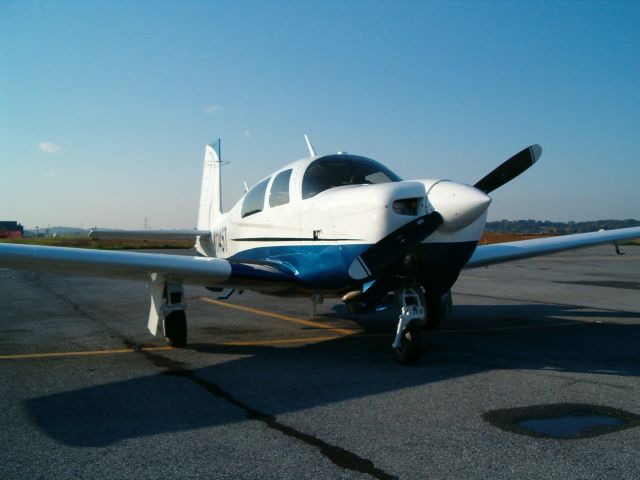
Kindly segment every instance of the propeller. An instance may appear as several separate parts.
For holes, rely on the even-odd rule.
[[[387,268],[400,261],[410,250],[439,229],[444,232],[452,232],[468,226],[485,212],[491,201],[490,197],[476,188],[459,183],[446,180],[441,180],[431,185],[428,191],[424,193],[430,205],[430,212],[407,223],[392,232],[371,246],[355,259],[351,264],[348,272],[350,277],[356,280],[361,280],[376,276]]]
[[[503,163],[475,184],[474,187],[486,193],[490,193],[515,178],[529,168],[538,160],[542,153],[542,149],[540,145],[535,144],[522,150]]]
[[[535,163],[541,155],[543,149],[536,144],[524,149],[503,163],[483,178],[472,187],[459,183],[446,180],[441,180],[432,184],[426,194],[427,199],[433,210],[429,213],[414,220],[393,231],[366,250],[351,263],[348,273],[355,281],[373,277],[402,259],[410,250],[439,229],[443,232],[454,232],[466,227],[478,219],[487,209],[492,199],[487,194],[507,183],[522,173]]]
[[[439,213],[434,211],[410,222],[397,229],[370,247],[353,261],[349,269],[349,274],[352,279],[360,280],[372,276],[401,259],[411,247],[419,243],[438,229],[443,223],[443,218]]]

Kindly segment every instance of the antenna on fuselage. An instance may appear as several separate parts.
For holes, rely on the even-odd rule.
[[[304,136],[309,152],[311,157],[313,157],[317,156],[316,152],[315,152],[314,148],[311,143],[307,134],[304,135]]]

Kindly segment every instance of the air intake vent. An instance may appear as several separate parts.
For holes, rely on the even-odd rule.
[[[417,198],[412,198],[397,200],[393,202],[392,207],[394,212],[401,215],[407,215],[414,216],[418,215],[418,210],[420,205],[422,201],[422,196]]]

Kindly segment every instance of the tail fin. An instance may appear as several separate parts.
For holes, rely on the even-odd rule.
[[[221,194],[221,166],[220,139],[219,139],[211,145],[207,145],[205,149],[205,156],[203,170],[200,202],[197,227],[198,230],[211,230],[216,220],[222,213]]]

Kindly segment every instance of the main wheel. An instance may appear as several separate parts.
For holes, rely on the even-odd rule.
[[[169,313],[164,319],[164,334],[169,345],[173,347],[184,347],[187,342],[187,330],[186,315],[184,310],[176,310]]]
[[[440,297],[432,297],[427,295],[425,299],[425,321],[422,328],[427,331],[433,331],[438,329],[441,324],[450,320],[453,312],[453,307],[451,291],[449,291]]]
[[[398,348],[393,348],[393,355],[396,362],[403,365],[415,365],[421,357],[422,351],[422,334],[421,327],[418,323],[414,321],[407,326],[402,333],[401,340],[401,346]]]

